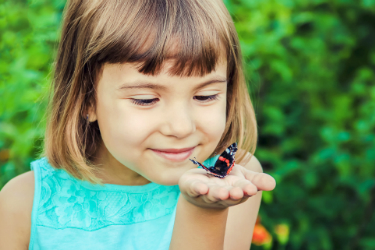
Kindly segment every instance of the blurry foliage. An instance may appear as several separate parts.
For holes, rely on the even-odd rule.
[[[51,68],[59,36],[58,30],[61,22],[61,13],[66,1],[26,1],[14,0],[10,1],[0,0],[0,130],[0,187],[15,176],[29,170],[29,163],[37,157],[41,148],[45,125],[44,117],[47,100],[47,93],[50,82]]]
[[[256,155],[262,164],[265,171],[275,177],[278,184],[274,192],[263,192],[263,204],[260,211],[263,225],[275,235],[272,229],[276,224],[285,223],[290,226],[290,237],[285,249],[375,249],[375,213],[375,170],[374,166],[375,152],[375,1],[277,0],[229,0],[225,2],[233,16],[241,41],[242,51],[247,63],[247,70],[250,80],[251,95],[253,99],[259,124],[259,141]],[[280,242],[275,242],[274,249],[282,249]]]
[[[263,192],[263,202],[260,212],[263,226],[270,231],[273,240],[272,249],[303,249],[314,250],[337,249],[375,249],[374,233],[375,229],[375,167],[375,45],[375,0],[224,0],[233,17],[240,38],[253,101],[259,123],[259,141],[256,155],[262,163],[264,171],[274,176],[278,184],[274,192]],[[12,1],[0,0],[0,184],[0,188],[13,177],[29,170],[29,163],[40,154],[45,124],[44,118],[53,59],[56,52],[64,0]],[[288,242],[280,239],[280,225],[289,230]],[[253,245],[251,249],[262,249],[262,246]]]

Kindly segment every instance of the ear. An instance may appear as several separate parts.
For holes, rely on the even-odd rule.
[[[87,111],[87,113],[85,117],[86,120],[87,118],[87,114],[89,117],[89,122],[93,122],[97,120],[97,116],[95,107],[93,106],[95,105],[90,105]]]

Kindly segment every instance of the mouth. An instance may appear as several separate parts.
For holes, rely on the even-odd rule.
[[[189,147],[191,148],[175,149],[151,149],[153,152],[167,160],[178,162],[183,161],[189,158],[189,157],[193,152],[195,148],[196,147]]]

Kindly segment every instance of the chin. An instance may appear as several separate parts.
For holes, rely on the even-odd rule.
[[[179,180],[183,173],[173,173],[175,174],[168,173],[164,173],[166,174],[161,174],[158,176],[154,176],[150,178],[147,178],[151,181],[160,185],[170,186],[177,185],[178,185]]]

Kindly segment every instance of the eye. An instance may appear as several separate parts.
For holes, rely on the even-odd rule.
[[[158,103],[158,98],[153,98],[155,99],[131,99],[132,103],[133,103],[140,106],[149,106],[155,104],[157,101]]]
[[[195,99],[202,102],[208,102],[213,100],[217,100],[218,98],[218,94],[214,94],[216,95],[202,96],[194,96],[194,100]]]

